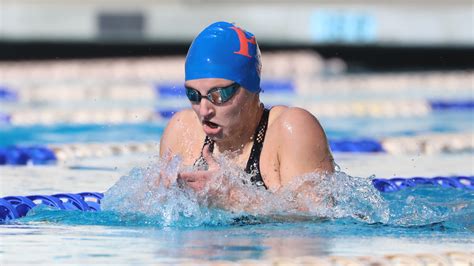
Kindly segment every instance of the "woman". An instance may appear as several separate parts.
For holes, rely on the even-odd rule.
[[[311,172],[330,173],[334,172],[334,164],[324,131],[315,117],[304,109],[281,106],[275,106],[267,110],[259,100],[261,63],[259,48],[255,38],[252,34],[228,22],[216,22],[207,27],[195,38],[187,54],[185,68],[185,82],[186,94],[191,104],[192,109],[184,110],[175,114],[164,131],[160,146],[160,157],[180,155],[184,165],[195,165],[198,170],[179,173],[177,179],[180,184],[191,188],[198,192],[207,187],[220,167],[214,158],[224,153],[230,161],[251,175],[249,183],[276,193],[290,183],[294,178]]]

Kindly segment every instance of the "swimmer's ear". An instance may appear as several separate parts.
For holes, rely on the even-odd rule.
[[[210,144],[206,144],[203,149],[203,158],[205,159],[209,166],[209,169],[212,170],[218,169],[218,164],[214,158],[213,159],[212,153],[210,149]]]

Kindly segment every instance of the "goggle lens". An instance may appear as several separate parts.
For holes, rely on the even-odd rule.
[[[234,83],[226,87],[218,88],[214,88],[209,91],[206,96],[202,96],[199,91],[196,90],[191,88],[186,88],[186,94],[188,98],[191,102],[199,103],[200,102],[202,98],[206,98],[210,101],[215,104],[222,104],[230,100],[235,94],[240,86],[238,83]]]

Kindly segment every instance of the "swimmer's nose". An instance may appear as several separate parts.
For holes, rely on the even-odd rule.
[[[210,101],[206,99],[202,99],[199,104],[199,112],[201,117],[204,118],[208,118],[210,117],[215,113],[214,106]]]

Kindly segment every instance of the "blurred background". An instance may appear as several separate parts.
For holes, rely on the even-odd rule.
[[[464,69],[474,67],[473,4],[471,0],[435,1],[420,0],[376,1],[353,0],[349,1],[300,0],[296,1],[272,0],[253,1],[181,0],[138,0],[134,1],[98,0],[71,0],[67,1],[51,0],[0,0],[0,60],[89,58],[106,57],[129,57],[159,55],[183,55],[195,35],[206,25],[219,20],[234,22],[254,33],[257,37],[263,51],[305,49],[316,51],[325,58],[339,57],[346,62],[350,71],[391,71],[405,69],[425,70],[430,69]]]
[[[183,0],[146,0],[124,1],[100,0],[0,0],[0,163],[13,165],[37,164],[91,157],[102,157],[144,152],[157,153],[159,137],[167,121],[178,110],[189,106],[183,95],[184,57],[194,36],[213,21],[223,20],[233,22],[255,34],[261,48],[263,61],[262,100],[266,105],[285,104],[307,108],[321,121],[329,137],[334,152],[353,152],[418,155],[423,154],[468,153],[471,160],[473,147],[474,63],[473,3],[469,0],[435,1],[418,0],[378,1],[363,0],[343,1],[304,0],[296,1],[272,0],[251,1]],[[38,146],[51,152],[38,152]]]

